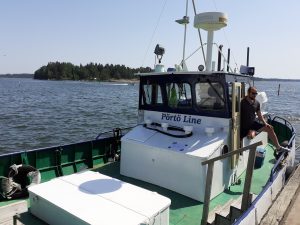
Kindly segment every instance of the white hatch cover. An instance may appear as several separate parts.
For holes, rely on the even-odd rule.
[[[55,179],[29,188],[30,197],[31,213],[50,224],[104,224],[108,225],[123,224],[133,225],[148,224],[153,224],[158,225],[169,224],[169,213],[170,199],[155,193],[104,175],[96,172],[88,171],[83,172]]]

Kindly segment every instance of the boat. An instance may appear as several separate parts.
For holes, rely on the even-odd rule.
[[[138,74],[140,79],[139,90],[138,123],[135,127],[128,129],[115,129],[111,132],[98,135],[95,139],[77,143],[3,154],[0,157],[0,174],[2,178],[2,199],[0,203],[0,223],[4,223],[8,218],[27,224],[186,224],[190,225],[199,224],[205,225],[210,224],[259,224],[278,194],[285,185],[289,175],[294,168],[296,132],[290,122],[283,118],[264,112],[264,116],[273,127],[279,139],[290,150],[279,154],[274,154],[274,146],[269,142],[267,133],[261,131],[253,138],[240,138],[240,105],[248,87],[253,85],[254,67],[242,66],[239,72],[233,71],[230,67],[228,58],[221,69],[221,59],[223,55],[218,45],[218,64],[216,70],[212,57],[214,31],[221,29],[227,25],[227,15],[220,12],[197,13],[194,20],[194,27],[208,31],[205,65],[199,66],[199,71],[188,71],[185,61],[185,48],[182,63],[166,70],[161,61],[166,49],[157,44],[155,52],[158,62],[152,72]],[[257,97],[263,108],[268,103],[265,92],[260,92]],[[11,186],[8,192],[3,192],[10,180],[22,184]],[[186,14],[178,23],[187,26],[189,19]],[[26,178],[21,181],[16,179],[17,174]]]

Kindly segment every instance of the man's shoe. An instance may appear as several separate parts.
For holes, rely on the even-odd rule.
[[[285,158],[286,156],[287,158],[287,156],[290,151],[291,150],[285,147],[281,146],[280,147],[280,148],[275,150],[274,152],[274,156],[277,161],[283,153]]]
[[[290,149],[282,146],[280,146],[280,148],[275,151],[279,154],[286,152],[290,152]]]

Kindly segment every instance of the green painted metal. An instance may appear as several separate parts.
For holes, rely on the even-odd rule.
[[[0,176],[8,176],[9,167],[14,164],[28,164],[40,170],[42,183],[56,177],[72,174],[80,171],[84,169],[89,169],[106,164],[110,153],[118,150],[120,147],[115,144],[120,142],[114,137],[108,137],[101,139],[61,146],[33,150],[29,151],[19,152],[3,155],[0,156]],[[0,200],[0,206],[2,205],[1,198]]]
[[[199,225],[201,220],[202,214],[203,204],[199,202],[164,188],[159,187],[155,185],[131,178],[120,175],[120,165],[118,161],[114,163],[106,163],[94,164],[94,170],[106,175],[110,176],[161,194],[171,199],[170,214],[170,225],[183,225],[187,224],[192,225]],[[264,163],[262,167],[254,170],[253,179],[251,190],[252,193],[259,194],[269,178],[270,172],[274,164],[273,149],[271,145],[266,146],[266,154]],[[236,199],[242,195],[245,175],[241,175],[241,184],[232,186],[213,199],[210,204],[210,210],[212,210],[219,205],[223,205],[232,199]],[[49,158],[45,158],[45,155],[39,153],[37,157],[41,157],[38,165],[44,168],[42,172],[43,181],[56,176],[55,170],[53,166],[54,161],[54,156],[49,156]],[[74,152],[63,154],[61,166],[70,165],[63,168],[63,173],[71,172],[75,170],[73,165],[76,164],[75,155],[82,156],[82,154],[78,153],[81,150],[74,151],[74,146],[69,146],[64,148],[64,150]],[[89,150],[95,153],[90,156],[98,158],[101,154],[102,159],[106,157],[104,153],[110,150],[110,141],[106,141],[105,143],[98,143],[94,145],[92,149],[86,148],[84,144],[82,149]],[[17,200],[0,202],[0,207],[16,201]],[[86,159],[84,166],[88,164],[88,160],[95,162],[95,159]],[[26,219],[30,221],[30,215],[26,215]],[[71,165],[70,172],[67,168]],[[55,149],[47,149],[52,152]],[[45,165],[49,166],[49,168],[45,169]],[[15,160],[19,157],[12,157]],[[82,158],[83,157],[79,157],[81,162]],[[31,223],[23,223],[27,225]],[[106,161],[104,160],[100,162]]]
[[[114,137],[97,140],[62,146],[53,147],[5,155],[0,156],[0,175],[6,176],[10,165],[24,163],[32,165],[41,171],[42,179],[43,182],[56,177],[73,173],[85,168],[89,168],[107,175],[144,188],[149,190],[154,191],[171,199],[170,214],[170,224],[173,225],[187,224],[192,225],[200,224],[202,213],[203,204],[199,202],[169,190],[141,181],[120,175],[120,165],[118,162],[112,163],[108,163],[108,158],[113,151],[119,151],[121,145]],[[275,162],[273,154],[274,150],[271,144],[266,147],[266,153],[264,163],[262,167],[254,170],[252,183],[251,192],[255,194],[259,194],[267,182]],[[213,199],[210,204],[210,211],[219,205],[223,205],[231,199],[236,199],[242,194],[245,176],[244,173],[241,177],[241,184],[232,186]],[[26,222],[23,224],[32,224],[33,218],[30,214],[26,214]],[[0,207],[7,205],[18,200],[0,202]],[[288,132],[281,137],[288,140],[292,134]],[[276,123],[274,129],[280,129],[280,124],[278,128]]]

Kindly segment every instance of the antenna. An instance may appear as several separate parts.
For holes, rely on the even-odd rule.
[[[211,71],[212,69],[212,51],[213,43],[214,31],[216,31],[226,26],[227,26],[227,16],[225,13],[219,12],[204,12],[206,13],[201,13],[196,15],[194,19],[194,27],[196,28],[200,28],[205,30],[208,32],[207,37],[207,46],[206,65],[206,71]]]

